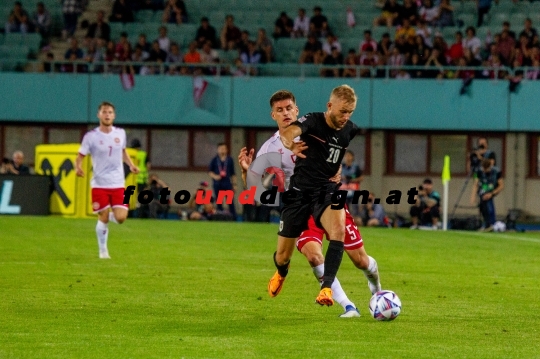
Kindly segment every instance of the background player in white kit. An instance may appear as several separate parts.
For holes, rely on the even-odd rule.
[[[129,165],[130,171],[137,174],[140,170],[134,165],[126,151],[126,134],[123,129],[113,126],[115,118],[115,108],[110,102],[102,102],[98,108],[99,127],[86,133],[83,139],[76,162],[76,176],[85,177],[82,168],[82,162],[84,157],[89,154],[91,155],[93,170],[93,176],[91,180],[92,196],[92,205],[94,212],[98,214],[96,229],[99,248],[99,258],[106,259],[110,258],[107,245],[109,220],[120,224],[124,222],[128,213],[128,205],[123,204],[125,181],[123,162]],[[108,209],[112,207],[112,212]]]
[[[282,154],[282,169],[285,175],[285,189],[288,189],[288,182],[294,171],[295,161],[295,155],[283,145],[280,139],[280,133],[292,123],[297,120],[298,112],[294,95],[288,91],[282,90],[275,93],[270,100],[272,110],[271,116],[277,123],[279,130],[263,144],[258,152],[257,157],[266,153],[277,152]],[[365,252],[361,236],[349,213],[346,222],[347,234],[345,240],[345,249],[352,261],[358,269],[362,270],[368,280],[369,287],[372,294],[381,289],[376,261]],[[310,264],[316,278],[319,282],[324,273],[324,257],[322,253],[322,239],[325,233],[323,229],[317,227],[312,217],[308,224],[309,228],[301,234],[296,244],[298,249],[306,258]],[[357,308],[349,299],[336,278],[332,284],[333,298],[346,310],[340,317],[351,317],[360,316]],[[248,152],[246,148],[242,148],[238,157],[239,163],[242,170],[242,177],[245,184],[247,171],[253,159],[254,149]],[[276,172],[276,179],[273,184],[279,187],[280,176]],[[303,143],[298,141],[297,145],[303,148]],[[337,176],[331,180],[339,181]]]

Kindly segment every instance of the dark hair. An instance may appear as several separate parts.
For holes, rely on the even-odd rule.
[[[120,37],[126,37],[127,39],[128,35],[127,32],[121,32]]]
[[[201,22],[209,22],[209,19],[206,17],[202,17],[201,20]]]
[[[463,37],[463,35],[461,31],[458,31],[454,34],[457,35],[461,35],[459,36]]]
[[[510,22],[506,21],[504,21],[503,24],[503,26],[507,26],[510,27]]]
[[[131,141],[131,148],[141,148],[141,143],[139,139],[136,138]]]
[[[467,27],[466,31],[467,33],[470,29],[473,33],[473,35],[476,35],[476,31],[474,27],[473,26],[469,26],[470,27]]]
[[[104,101],[98,106],[98,110],[99,112],[102,108],[103,107],[112,107],[114,111],[115,109],[115,108],[113,104],[109,102],[105,101]]]
[[[285,90],[279,90],[272,95],[270,99],[270,106],[273,107],[273,104],[276,102],[288,99],[291,99],[293,103],[297,103],[294,95],[292,92]]]
[[[430,178],[426,178],[423,182],[423,184],[432,184],[432,180]]]
[[[364,31],[364,34],[368,34],[371,35],[372,34],[371,30],[368,29]]]
[[[217,147],[226,146],[227,146],[227,144],[223,142],[219,143],[218,143]]]
[[[320,6],[316,6],[315,8],[314,6],[314,11],[318,11],[322,12],[322,8]]]

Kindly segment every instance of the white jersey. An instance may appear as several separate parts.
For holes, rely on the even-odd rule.
[[[93,176],[91,182],[91,188],[124,188],[125,184],[123,162],[123,152],[126,147],[126,134],[124,129],[118,128],[113,126],[111,133],[104,133],[99,130],[99,127],[86,133],[84,137],[80,148],[79,153],[83,155],[91,154],[93,169]]]
[[[285,175],[285,188],[287,191],[289,184],[290,178],[293,174],[295,165],[296,157],[293,152],[286,148],[284,146],[280,138],[279,130],[276,133],[263,144],[257,154],[257,158],[258,157],[263,154],[277,152],[282,155],[282,169]],[[295,141],[299,141],[299,138],[296,138]]]

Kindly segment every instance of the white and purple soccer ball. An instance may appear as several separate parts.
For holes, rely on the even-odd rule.
[[[400,314],[402,305],[400,299],[397,294],[392,291],[388,290],[383,290],[376,293],[372,296],[370,300],[369,305],[370,312],[373,318],[380,321],[389,321],[393,320]]]

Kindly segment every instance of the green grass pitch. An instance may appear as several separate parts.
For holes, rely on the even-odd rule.
[[[383,288],[396,291],[403,303],[401,315],[394,322],[378,322],[370,317],[368,307],[370,296],[365,278],[345,256],[338,277],[348,295],[359,306],[361,318],[337,318],[342,311],[341,306],[321,307],[313,303],[319,289],[307,262],[297,251],[294,255],[289,276],[279,297],[270,298],[266,291],[267,283],[274,271],[272,257],[276,244],[277,225],[240,223],[198,223],[177,221],[129,220],[123,225],[110,224],[109,245],[111,260],[99,260],[94,220],[79,220],[50,217],[2,217],[0,223],[0,358],[540,358],[540,236],[536,233],[437,232],[385,229],[361,229],[368,253],[378,260]]]

